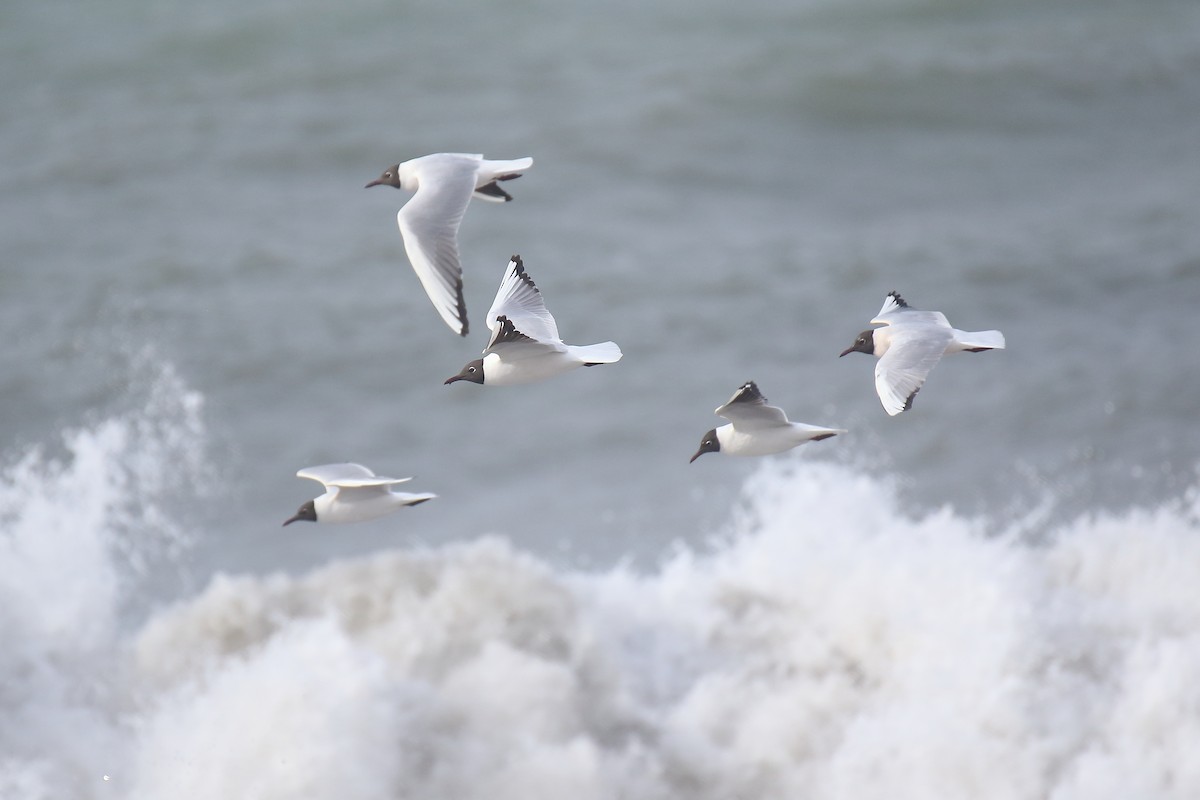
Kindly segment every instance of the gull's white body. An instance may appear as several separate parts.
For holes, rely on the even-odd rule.
[[[497,181],[516,177],[532,166],[532,158],[509,160],[486,160],[480,154],[440,153],[416,158],[399,164],[395,167],[397,187],[415,193],[397,214],[397,222],[410,263],[438,313],[452,330],[465,336],[468,330],[457,239],[459,226],[472,197],[491,202],[503,202],[511,197],[504,193],[494,194],[477,191]]]
[[[845,433],[845,429],[837,429],[789,421],[781,408],[770,405],[752,380],[739,388],[727,402],[713,412],[731,422],[713,430],[720,445],[718,451],[733,456],[761,456],[784,452],[810,441],[818,440]],[[706,451],[702,443],[702,453]]]
[[[520,256],[512,256],[486,320],[492,335],[482,359],[482,381],[461,373],[450,380],[466,379],[492,386],[516,385],[541,381],[585,365],[617,362],[622,356],[619,346],[612,342],[581,346],[564,344],[560,336],[555,321],[547,309],[540,292],[525,271]]]
[[[322,482],[327,492],[313,500],[318,523],[346,523],[370,520],[386,515],[403,507],[417,504],[436,497],[433,493],[409,493],[392,491],[392,486],[411,480],[411,478],[393,478],[376,475],[369,469],[354,462],[316,466],[299,470],[296,476]]]
[[[747,429],[746,424],[732,423],[716,428],[716,433],[721,445],[720,452],[733,456],[759,456],[775,454],[789,450],[813,440],[845,433],[845,429],[835,429],[787,421],[785,426],[776,427],[768,429]]]
[[[907,306],[894,292],[886,297],[880,312],[870,322],[884,326],[873,330],[874,354],[878,359],[875,370],[875,382],[877,393],[887,414],[895,416],[910,406],[913,397],[922,386],[932,370],[944,355],[960,352],[1005,348],[1004,334],[997,330],[971,332],[953,328],[943,313],[918,310]]]
[[[610,363],[619,360],[619,356],[608,361],[600,361],[597,356],[588,357],[586,347],[564,345],[562,349],[547,349],[537,352],[525,347],[526,352],[489,352],[484,358],[485,385],[494,386],[516,385],[539,382],[559,375],[589,363]]]

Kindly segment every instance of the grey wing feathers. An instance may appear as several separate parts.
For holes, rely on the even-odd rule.
[[[427,181],[397,213],[397,222],[412,266],[439,314],[451,328],[462,335],[466,335],[468,328],[462,285],[462,273],[457,244],[457,233],[474,188],[473,169],[438,169],[436,179]]]
[[[405,244],[406,252],[417,276],[439,315],[450,328],[464,337],[469,331],[461,268],[456,241],[457,225],[451,228],[440,224],[437,228],[429,226],[419,232],[401,215],[398,222]]]
[[[945,337],[922,335],[895,335],[889,349],[878,361],[875,368],[875,382],[880,401],[889,415],[896,415],[911,407],[913,399],[926,380],[929,373],[941,359],[950,335],[948,331]]]
[[[720,414],[730,406],[738,403],[747,404],[764,404],[767,402],[765,397],[761,392],[754,381],[748,381],[738,388],[728,401],[722,406],[715,410],[715,413]]]
[[[499,351],[504,353],[504,359],[511,362],[525,358],[534,357],[550,352],[567,350],[566,346],[557,341],[551,342],[542,341],[531,337],[516,328],[513,322],[502,315],[497,318],[492,337],[483,353],[487,354]]]
[[[870,323],[875,324],[923,323],[940,326],[950,327],[948,320],[942,312],[928,311],[912,308],[901,296],[898,292],[892,291],[885,298],[880,310]]]
[[[406,482],[412,478],[393,478],[375,475],[370,469],[360,464],[347,462],[315,466],[302,469],[296,473],[298,477],[314,480],[322,483],[327,486],[352,487],[385,486]]]
[[[493,331],[493,341],[501,317],[508,319],[514,327],[530,339],[547,343],[562,343],[555,321],[545,305],[544,300],[536,285],[526,271],[520,255],[512,255],[488,315],[488,325]]]
[[[484,351],[485,354],[490,351],[497,345],[507,344],[519,342],[536,342],[536,340],[517,330],[511,320],[501,314],[494,321],[492,337]]]
[[[754,381],[749,381],[737,390],[727,403],[716,409],[715,413],[738,425],[747,426],[767,426],[787,423],[787,418],[782,409],[769,405]]]

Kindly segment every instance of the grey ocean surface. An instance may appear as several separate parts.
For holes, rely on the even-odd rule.
[[[752,463],[687,460],[720,404],[748,378],[795,419],[851,428],[843,439],[806,448],[805,457],[847,459],[898,478],[914,504],[1015,512],[1050,495],[1072,511],[1168,498],[1193,481],[1200,445],[1192,320],[1200,292],[1200,80],[1194,3],[1071,3],[769,3],[576,8],[534,4],[474,15],[438,3],[260,4],[47,4],[5,8],[4,185],[3,440],[21,446],[44,441],[90,414],[127,403],[137,355],[147,346],[204,396],[218,474],[195,555],[204,569],[296,566],[410,537],[433,543],[497,531],[532,549],[600,561],[649,556],[720,523]],[[473,203],[460,233],[472,335],[460,342],[441,325],[407,263],[393,217],[405,194],[360,188],[392,162],[439,150],[536,159],[504,207]],[[517,390],[441,384],[485,344],[483,317],[510,254],[521,253],[569,342],[617,340],[627,355],[620,364]],[[890,420],[878,406],[868,357],[837,358],[893,288],[965,329],[1003,329],[1008,352],[955,358],[938,367],[911,414]],[[275,529],[314,488],[292,477],[301,465],[355,459],[389,474],[414,474],[443,501],[360,530]]]
[[[622,564],[649,574],[680,550],[710,552],[745,515],[766,514],[754,492],[778,479],[772,470],[819,466],[872,487],[846,501],[834,481],[792,520],[841,535],[822,499],[879,506],[896,519],[958,514],[989,532],[1020,530],[1039,538],[1075,520],[1184,506],[1195,497],[1200,450],[1196,309],[1200,306],[1200,5],[1191,0],[1010,2],[894,0],[618,3],[262,2],[47,2],[0,7],[0,242],[0,403],[9,542],[31,487],[74,476],[46,508],[46,547],[59,529],[106,529],[105,514],[123,508],[120,535],[101,536],[139,588],[114,590],[134,629],[168,600],[186,602],[219,574],[305,573],[355,556],[499,538],[557,569],[605,574]],[[362,186],[394,162],[442,150],[535,160],[504,205],[473,202],[459,232],[472,334],[460,340],[440,321],[407,262],[394,218],[407,193]],[[569,343],[618,342],[625,359],[523,388],[442,384],[486,344],[485,314],[510,255],[519,252]],[[839,357],[893,289],[965,330],[1002,329],[1007,350],[945,359],[906,414],[888,418],[873,391],[874,358]],[[793,419],[850,431],[764,463],[709,455],[687,464],[720,404],[749,379]],[[440,498],[375,522],[343,527],[279,524],[320,488],[293,475],[302,466],[355,460]],[[96,758],[80,754],[60,780],[32,769],[25,785],[99,797]],[[71,497],[119,473],[116,495],[76,514]],[[704,796],[704,777],[660,793],[627,786],[623,797]],[[795,797],[764,776],[725,790]],[[143,748],[138,796],[157,796]],[[207,783],[214,796],[289,796],[240,790]],[[1194,545],[1174,560],[1200,576]],[[94,468],[82,465],[85,439],[102,455]],[[176,741],[163,713],[154,742]],[[837,796],[837,783],[815,784],[815,796]],[[5,603],[33,619],[43,606]],[[56,710],[47,730],[74,725]]]

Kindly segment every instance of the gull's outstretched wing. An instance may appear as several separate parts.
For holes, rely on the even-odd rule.
[[[468,333],[468,325],[457,242],[458,229],[475,188],[477,162],[467,158],[444,158],[421,163],[417,173],[418,187],[415,193],[397,214],[397,223],[403,238],[406,252],[416,274],[438,313],[451,329],[464,336]]]
[[[329,487],[351,488],[372,487],[385,487],[409,481],[411,477],[401,478],[394,478],[376,475],[367,467],[354,463],[337,463],[308,467],[300,470],[296,473],[298,477],[315,480]]]
[[[716,414],[730,420],[736,428],[749,429],[775,427],[789,424],[786,415],[782,409],[769,405],[755,383],[751,380],[739,388],[727,403],[714,410]]]
[[[524,268],[520,255],[514,255],[510,260],[487,317],[487,323],[493,334],[485,352],[491,350],[496,344],[512,339],[512,332],[505,332],[502,320],[506,320],[512,330],[520,333],[525,339],[549,345],[557,350],[563,345],[555,321],[545,305],[542,295]]]
[[[887,295],[879,312],[871,321],[872,324],[884,324],[891,325],[903,323],[924,324],[949,328],[950,324],[944,314],[934,311],[925,311],[913,308],[907,304],[897,291],[892,291]]]
[[[929,373],[940,360],[953,336],[950,328],[922,326],[919,331],[896,330],[887,351],[878,361],[875,368],[875,385],[882,404],[889,415],[897,415],[911,406],[913,398],[925,381]]]

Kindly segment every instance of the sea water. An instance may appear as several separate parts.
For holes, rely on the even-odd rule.
[[[1192,323],[1200,294],[1200,8],[1189,0],[997,3],[879,0],[582,6],[537,2],[472,11],[440,3],[84,3],[54,0],[0,8],[0,242],[0,637],[0,798],[471,797],[783,798],[812,797],[1191,798],[1200,795],[1197,584],[1200,577],[1200,433]],[[442,325],[408,267],[393,217],[405,195],[362,186],[397,160],[446,149],[536,159],[506,205],[472,204],[460,234],[472,335],[460,341]],[[441,384],[483,348],[485,311],[511,254],[520,252],[569,343],[618,342],[622,362],[510,390]],[[946,358],[904,415],[888,418],[873,391],[872,358],[838,358],[893,289],[965,330],[1002,329],[1007,350]],[[689,458],[731,392],[750,378],[794,419],[850,432],[772,459]],[[440,498],[374,522],[342,527],[279,524],[321,489],[294,471],[341,459],[359,461]]]
[[[408,547],[334,561],[304,573],[218,573],[199,591],[122,624],[122,611],[145,578],[134,553],[168,554],[179,545],[170,520],[152,512],[162,490],[156,472],[191,462],[204,435],[196,425],[195,396],[165,376],[163,418],[119,417],[68,434],[62,462],[33,451],[6,472],[0,494],[5,533],[2,565],[4,705],[0,797],[457,797],[925,797],[1066,798],[1191,797],[1199,786],[1200,629],[1194,596],[1200,552],[1200,495],[1194,490],[1162,506],[1078,519],[1032,541],[1020,528],[989,534],[989,523],[944,509],[912,517],[900,508],[894,483],[844,466],[796,458],[767,460],[751,474],[729,523],[704,551],[678,548],[652,570],[566,568],[492,534],[449,545]],[[123,498],[141,486],[142,503],[133,509]]]

